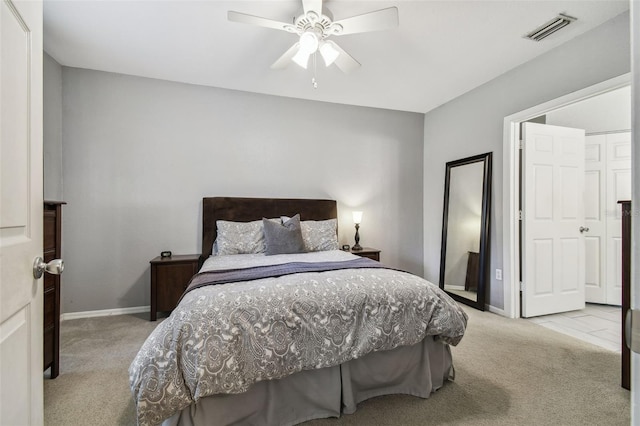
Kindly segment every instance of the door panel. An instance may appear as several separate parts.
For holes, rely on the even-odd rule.
[[[533,277],[538,284],[533,289],[536,296],[552,295],[553,289],[552,282],[553,284],[553,240],[549,239],[536,239],[533,243],[534,250],[532,270]]]
[[[594,299],[590,290],[597,289],[603,295],[601,278],[602,264],[601,265],[602,251],[600,250],[601,242],[601,238],[589,236],[585,238],[585,258],[586,262],[585,277],[585,292],[586,302],[603,303],[605,302],[596,302],[589,299]]]
[[[553,205],[553,194],[552,190],[553,184],[553,169],[551,166],[541,165],[533,165],[533,172],[535,183],[533,199],[535,216],[535,219],[540,222],[547,220],[549,221],[552,219]]]
[[[584,272],[579,269],[584,268],[584,264],[580,262],[579,256],[581,241],[577,238],[560,238],[559,243],[561,249],[560,256],[560,263],[556,265],[559,270],[560,276],[559,286],[563,294],[569,294],[578,292],[582,282],[578,281],[581,275],[584,276]]]
[[[26,425],[31,424],[30,410],[25,410],[22,404],[7,403],[15,395],[20,395],[28,398],[30,394],[29,379],[31,375],[30,362],[30,331],[32,327],[30,308],[28,305],[0,324],[0,359],[3,363],[7,360],[11,360],[11,368],[2,368],[2,386],[0,424],[7,425]]]
[[[0,0],[0,243],[0,256],[2,260],[0,271],[0,424],[20,424],[39,425],[43,424],[42,347],[43,308],[42,301],[42,281],[34,279],[32,268],[35,257],[42,255],[42,57],[42,2]]]
[[[579,230],[584,224],[584,195],[585,167],[584,130],[529,123],[523,123],[523,261],[522,270],[524,290],[523,294],[522,315],[528,317],[585,308],[585,237]]]

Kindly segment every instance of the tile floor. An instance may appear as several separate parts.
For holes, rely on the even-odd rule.
[[[616,306],[593,304],[588,303],[585,309],[581,310],[530,318],[529,320],[537,324],[591,343],[619,353],[621,352],[621,307]]]

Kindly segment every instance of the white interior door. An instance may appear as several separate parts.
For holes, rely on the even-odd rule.
[[[38,425],[43,423],[43,333],[42,280],[33,279],[33,260],[42,254],[43,239],[42,148],[42,2],[0,0],[0,238],[0,425]]]
[[[607,155],[606,134],[585,136],[585,189],[584,193],[585,209],[585,226],[589,228],[589,232],[585,236],[585,297],[587,302],[605,304],[607,303],[606,275],[607,271],[606,235],[607,227],[606,179],[607,173]]]
[[[585,161],[585,222],[590,231],[585,236],[586,279],[586,302],[614,305],[621,305],[622,282],[621,259],[621,208],[617,201],[631,199],[631,132],[586,136]]]
[[[531,123],[523,123],[523,229],[522,258],[523,292],[522,315],[528,317],[580,309],[585,307],[585,257],[584,236],[580,229],[584,224],[584,199],[585,139],[584,130]]]
[[[617,202],[623,200],[631,200],[631,132],[607,134],[607,190],[606,243],[607,272],[606,277],[606,304],[615,305],[622,305],[622,272],[621,207]]]

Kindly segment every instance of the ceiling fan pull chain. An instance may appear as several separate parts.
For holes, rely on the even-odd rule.
[[[311,81],[314,89],[317,89],[318,86],[316,78],[317,73],[317,69],[316,52],[314,52],[313,55],[313,67],[314,71],[313,72],[314,74]]]

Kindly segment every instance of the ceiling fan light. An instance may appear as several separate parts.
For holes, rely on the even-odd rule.
[[[325,42],[320,46],[319,50],[322,57],[324,61],[326,66],[328,67],[333,64],[340,54],[340,52],[334,48],[334,47],[331,43]]]
[[[292,61],[299,65],[300,66],[305,69],[307,69],[309,58],[311,54],[311,53],[307,52],[301,48],[300,48],[296,54],[292,57]]]
[[[314,32],[310,31],[305,31],[307,32],[302,33],[299,40],[300,44],[300,51],[304,51],[310,54],[315,52],[318,48],[319,41],[317,36]]]

